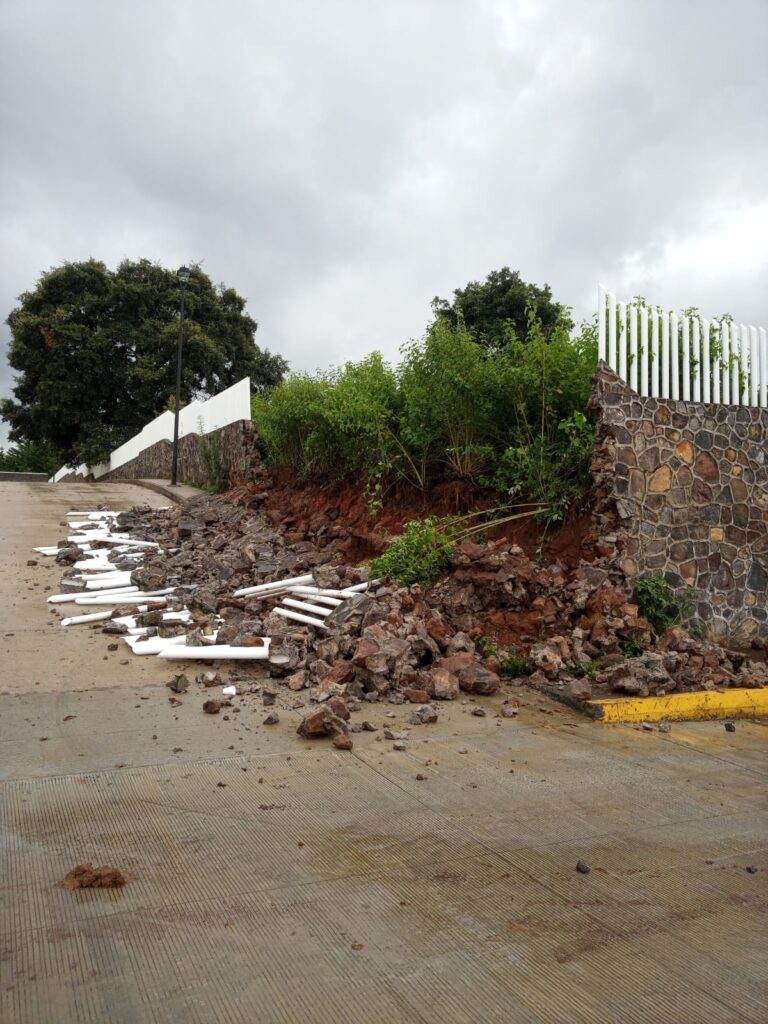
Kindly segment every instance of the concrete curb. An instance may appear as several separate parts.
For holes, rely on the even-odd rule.
[[[192,498],[207,495],[205,491],[181,483],[175,488],[171,485],[156,480],[136,479],[125,479],[117,482],[136,485],[163,495],[175,504],[180,505]]]
[[[741,689],[736,688],[723,691],[700,691],[655,697],[621,698],[587,701],[584,707],[599,720],[608,723],[701,720],[768,717],[768,689]]]

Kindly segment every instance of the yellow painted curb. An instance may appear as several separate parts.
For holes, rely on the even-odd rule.
[[[701,691],[652,697],[622,698],[588,701],[587,708],[599,719],[605,722],[626,722],[723,719],[751,717],[768,717],[768,688],[762,689],[730,689],[723,692],[715,691]]]

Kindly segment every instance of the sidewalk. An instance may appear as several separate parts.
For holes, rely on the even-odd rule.
[[[164,496],[176,504],[180,504],[189,499],[207,494],[208,492],[190,485],[182,483],[172,486],[167,480],[159,479],[138,479],[124,482],[135,484],[146,488]]]

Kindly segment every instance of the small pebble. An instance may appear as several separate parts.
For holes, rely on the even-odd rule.
[[[589,866],[582,860],[578,860],[576,866],[576,872],[583,874],[588,874],[591,870]]]

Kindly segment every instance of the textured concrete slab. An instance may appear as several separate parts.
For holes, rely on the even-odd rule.
[[[0,1019],[5,1024],[189,1024],[318,1021],[382,1024],[467,1024],[470,1020],[518,1024],[698,1024],[764,1021],[768,973],[768,843],[766,726],[742,721],[731,734],[718,722],[675,723],[669,733],[592,722],[525,689],[514,691],[523,703],[517,719],[500,719],[501,697],[441,705],[437,724],[408,726],[408,706],[373,705],[364,712],[378,731],[354,734],[354,751],[338,752],[327,741],[305,742],[296,735],[302,695],[280,691],[278,725],[267,727],[261,693],[246,691],[215,717],[201,712],[209,692],[195,687],[178,699],[163,685],[173,672],[146,658],[112,666],[105,682],[100,659],[110,639],[95,632],[85,639],[84,687],[61,685],[51,627],[38,629],[37,677],[25,667],[35,652],[18,637],[6,638],[24,684],[0,696],[0,825],[4,865],[0,875]],[[66,891],[56,883],[82,861],[118,866],[130,879],[121,889]],[[384,726],[411,730],[405,752],[382,738]],[[135,674],[139,662],[152,665],[148,678]]]

